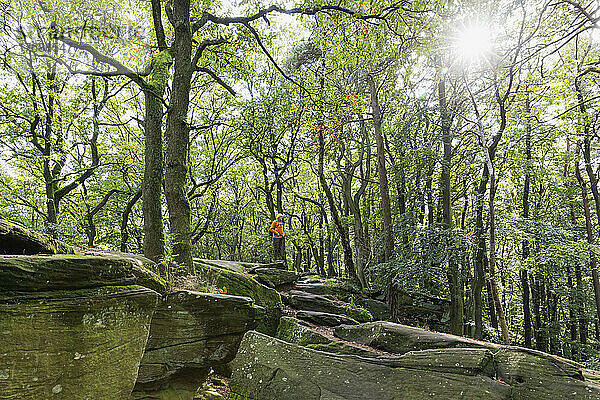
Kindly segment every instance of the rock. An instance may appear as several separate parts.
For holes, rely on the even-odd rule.
[[[264,314],[259,323],[256,329],[267,334],[274,335],[277,330],[283,307],[280,294],[275,290],[266,286],[249,276],[226,269],[223,269],[197,262],[195,265],[198,275],[206,282],[220,288],[225,286],[228,294],[249,297],[258,305],[264,308]]]
[[[357,321],[361,322],[372,321],[372,316],[367,310],[349,305],[350,304],[330,299],[324,296],[316,295],[304,292],[294,291],[290,291],[289,301],[292,306],[299,310],[314,311],[335,314],[345,315]]]
[[[359,355],[365,357],[376,357],[380,354],[350,344],[335,340],[313,330],[301,321],[297,319],[289,317],[281,317],[280,324],[276,336],[279,339],[302,346],[316,350],[324,351],[335,354],[348,354]]]
[[[254,273],[255,270],[259,268],[271,268],[287,270],[284,261],[279,261],[265,264],[244,262],[240,261],[218,260],[198,259],[194,259],[195,262],[201,263],[206,265],[210,265],[218,268],[231,270],[232,271],[241,273],[245,272]]]
[[[260,282],[272,288],[277,288],[294,283],[298,279],[298,274],[294,272],[275,268],[258,268],[253,271],[256,275],[256,279]]]
[[[335,355],[309,349],[250,331],[245,335],[236,358],[233,363],[234,371],[230,384],[232,392],[229,398],[238,400],[255,399],[269,399],[286,400],[290,399],[317,400],[370,399],[386,400],[397,399],[484,399],[489,400],[512,399],[510,386],[485,375],[463,374],[463,370],[456,368],[454,372],[438,372],[427,365],[436,365],[438,354],[429,352],[416,360],[408,357],[404,360],[399,357],[392,361],[362,358],[357,356]],[[491,360],[489,350],[476,350],[472,364],[480,365]],[[450,356],[445,363],[450,367]]]
[[[205,380],[213,366],[228,363],[234,358],[243,335],[247,331],[255,327],[255,310],[251,299],[244,297],[186,291],[170,293],[167,298],[159,304],[152,319],[149,337],[139,370],[138,378],[132,398],[136,399],[149,398],[164,398],[191,399]]]
[[[315,282],[311,280],[311,283],[298,282],[295,286],[296,290],[314,294],[332,297],[344,301],[348,302],[352,300],[357,300],[363,297],[359,289],[353,285],[343,281],[333,280],[329,280],[322,282],[318,280]]]
[[[19,292],[35,292],[61,290],[74,290],[106,286],[115,286],[138,285],[150,288],[160,293],[166,293],[166,288],[164,281],[157,275],[145,268],[141,262],[128,258],[113,256],[93,256],[71,255],[37,256],[16,256],[0,255],[0,291]]]
[[[139,286],[114,286],[97,288],[36,293],[25,293],[10,296],[0,295],[0,327],[2,348],[0,352],[0,399],[36,400],[43,399],[97,399],[120,400],[128,398],[136,380],[139,364],[149,332],[151,318],[159,296],[155,291]],[[14,287],[15,283],[9,285],[2,279],[2,285]],[[20,282],[19,287],[29,287],[25,282]]]
[[[47,235],[36,232],[22,226],[0,218],[0,254],[28,255],[41,254],[75,254],[72,247],[62,242]]]
[[[520,400],[555,399],[570,399],[593,400],[600,399],[600,386],[594,383],[585,381],[580,366],[574,363],[548,354],[533,350],[513,347],[504,347],[494,355],[497,366],[498,377],[514,387],[513,398]]]
[[[274,261],[276,262],[265,264],[247,264],[246,263],[248,272],[253,273],[255,273],[255,270],[259,268],[270,268],[282,270],[287,270],[286,264],[282,261]]]
[[[342,315],[319,312],[311,311],[307,311],[301,310],[297,312],[296,318],[303,320],[319,325],[331,327],[337,326],[345,324],[350,325],[356,325],[360,323],[355,320]]]
[[[377,300],[369,299],[360,299],[356,301],[358,304],[370,312],[374,320],[390,320],[391,316],[390,310],[386,303]]]
[[[411,323],[426,323],[431,329],[440,330],[445,330],[449,317],[449,312],[450,302],[449,300],[426,295],[425,294],[400,291],[398,294],[398,313],[404,321]]]
[[[194,260],[195,263],[200,263],[206,265],[208,265],[222,269],[226,269],[235,272],[244,273],[247,267],[251,267],[260,266],[260,264],[252,264],[234,261],[222,260],[195,259]]]
[[[478,348],[499,349],[501,346],[490,343],[478,341],[462,337],[429,331],[404,325],[381,321],[377,321],[353,326],[347,325],[334,328],[335,336],[343,339],[367,345],[377,349],[391,353],[402,354],[412,351],[419,350],[449,348]]]

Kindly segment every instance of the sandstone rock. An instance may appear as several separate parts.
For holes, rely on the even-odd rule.
[[[337,341],[311,329],[301,321],[297,319],[289,317],[281,317],[280,324],[276,336],[277,338],[285,341],[316,350],[324,351],[335,354],[346,354],[359,355],[365,357],[376,357],[380,354],[350,344]]]
[[[74,251],[72,247],[62,242],[47,235],[36,232],[22,226],[0,218],[0,254],[28,255],[41,254],[73,254]]]
[[[412,351],[419,350],[449,348],[480,348],[499,349],[501,346],[490,343],[478,341],[462,337],[429,331],[404,325],[381,321],[380,321],[351,326],[348,325],[335,328],[335,336],[347,340],[367,345],[377,349],[391,353],[402,354]]]
[[[295,291],[290,291],[289,301],[290,305],[299,310],[314,311],[327,313],[344,315],[360,322],[372,321],[372,316],[367,310],[351,306],[350,304],[334,300],[324,296],[311,294],[310,293]]]
[[[229,398],[238,400],[255,399],[271,399],[284,400],[293,399],[314,400],[371,399],[385,400],[398,399],[412,400],[417,399],[484,399],[488,400],[511,399],[511,387],[486,375],[463,374],[463,370],[456,368],[454,372],[440,372],[430,369],[426,364],[435,364],[440,357],[434,353],[423,355],[417,360],[395,360],[395,364],[386,365],[387,360],[369,359],[353,356],[334,355],[305,348],[254,332],[248,332],[244,337],[238,355],[234,361],[234,372],[230,384],[232,392]],[[470,364],[481,364],[490,359],[489,350],[479,350],[473,355],[476,361]],[[428,356],[430,361],[423,362]],[[446,362],[449,369],[450,363]]]
[[[225,286],[227,290],[227,294],[250,297],[258,305],[264,307],[264,313],[256,329],[267,334],[274,335],[277,330],[283,307],[280,294],[275,290],[260,283],[251,277],[244,274],[196,262],[196,269],[198,274],[202,279],[219,288]]]
[[[388,320],[391,318],[391,314],[389,308],[386,303],[376,300],[366,298],[368,299],[359,299],[355,302],[370,312],[374,320]]]
[[[298,274],[292,271],[289,271],[276,268],[258,268],[253,270],[253,273],[256,274],[256,279],[260,282],[272,288],[276,288],[293,283],[297,280]]]
[[[320,281],[311,283],[298,283],[294,286],[296,290],[318,295],[329,296],[344,301],[350,301],[351,299],[358,300],[362,295],[358,289],[352,285],[342,281],[333,281],[321,282]]]
[[[517,400],[560,399],[600,400],[600,387],[596,383],[585,381],[580,366],[572,362],[548,354],[533,350],[513,347],[504,347],[495,354],[498,377],[513,386],[513,398]]]
[[[43,399],[97,399],[120,400],[128,398],[137,377],[138,367],[148,335],[151,317],[159,295],[155,291],[138,286],[115,286],[78,290],[59,290],[51,292],[31,293],[0,297],[0,399],[38,400]],[[28,286],[21,282],[21,286]]]
[[[37,256],[16,256],[0,255],[0,291],[25,292],[35,292],[61,290],[74,290],[106,286],[142,285],[163,294],[166,290],[165,283],[161,278],[144,267],[142,263],[133,259],[114,256],[93,256],[71,255]]]
[[[150,398],[191,399],[205,380],[212,366],[228,363],[234,358],[243,335],[247,331],[255,327],[255,309],[251,299],[244,297],[186,291],[170,293],[167,298],[159,304],[154,314],[145,353],[142,359],[135,389],[132,398],[137,399]]]
[[[319,325],[331,327],[342,325],[344,324],[349,325],[356,325],[360,323],[357,321],[343,315],[333,314],[320,312],[310,311],[305,311],[301,310],[297,312],[296,318],[303,320]]]

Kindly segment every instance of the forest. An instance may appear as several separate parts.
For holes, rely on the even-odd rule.
[[[595,0],[480,1],[364,0],[229,1],[209,0],[125,1],[1,0],[0,69],[0,217],[81,247],[141,254],[161,264],[161,275],[171,282],[194,272],[194,258],[268,263],[274,260],[269,225],[281,213],[285,224],[285,259],[289,270],[345,279],[361,291],[383,293],[393,314],[400,295],[416,292],[449,300],[449,333],[531,348],[577,360],[592,368],[600,368],[600,282],[598,274],[600,215],[600,3]]]

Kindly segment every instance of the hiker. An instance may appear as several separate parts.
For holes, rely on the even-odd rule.
[[[273,243],[274,257],[274,261],[278,261],[283,260],[283,251],[284,241],[285,235],[283,227],[283,215],[279,214],[276,219],[272,222],[269,230],[273,235]]]

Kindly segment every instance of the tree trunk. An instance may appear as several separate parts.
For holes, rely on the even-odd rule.
[[[595,242],[591,220],[591,215],[586,184],[579,170],[579,164],[575,164],[575,170],[576,176],[582,191],[582,195],[586,225],[586,233],[587,241],[592,246]],[[592,281],[594,290],[597,320],[600,321],[600,283],[597,268],[597,261],[594,253],[590,251],[590,266],[592,277]]]
[[[526,161],[527,159],[523,196],[523,217],[526,221],[529,217],[529,211],[530,207],[529,200],[530,185],[531,173],[530,174],[532,156],[531,151],[531,127],[529,119],[530,111],[530,105],[528,91],[526,86],[526,108],[527,118],[525,143],[526,151]],[[528,348],[532,348],[532,339],[531,314],[529,296],[529,288],[527,267],[520,269],[520,277],[522,289],[523,314],[524,328],[524,346]],[[522,257],[525,262],[528,259],[530,254],[529,244],[528,240],[523,240],[522,245]]]
[[[367,78],[369,85],[371,100],[371,105],[373,116],[373,122],[377,148],[377,166],[381,199],[381,208],[383,224],[384,244],[384,262],[387,262],[392,256],[394,245],[392,233],[391,206],[389,192],[387,172],[385,164],[385,149],[383,135],[381,129],[381,114],[378,99],[377,89],[372,75],[368,73]]]
[[[135,193],[132,197],[127,203],[122,215],[121,228],[121,237],[120,252],[127,252],[128,248],[127,243],[129,239],[129,235],[128,226],[129,217],[133,208],[142,195],[142,190],[140,187]]]
[[[144,176],[142,190],[144,225],[144,256],[158,263],[165,257],[165,246],[161,197],[162,189],[164,163],[163,158],[163,145],[162,128],[163,110],[162,101],[169,75],[169,70],[172,63],[172,58],[168,50],[164,50],[153,57],[152,64],[152,74],[148,80],[149,89],[144,90],[145,100],[145,118],[144,122],[145,144],[145,153]]]
[[[442,162],[441,184],[442,188],[442,222],[447,232],[449,240],[455,240],[452,233],[453,227],[453,223],[451,205],[451,173],[452,151],[451,120],[447,110],[445,86],[445,80],[443,77],[438,84],[438,95],[440,107],[442,136],[444,156]],[[450,332],[456,335],[462,336],[464,332],[464,317],[463,280],[453,253],[448,256],[448,267],[447,276],[449,285],[450,297],[450,319],[449,324]]]
[[[485,282],[485,273],[484,262],[486,250],[485,242],[483,216],[484,202],[485,194],[487,190],[487,184],[489,177],[489,172],[486,165],[484,167],[483,174],[477,189],[476,202],[476,220],[474,237],[477,248],[474,265],[473,290],[475,331],[475,339],[483,339],[483,308],[482,293]]]
[[[166,143],[165,194],[168,208],[170,227],[172,238],[172,250],[174,261],[188,272],[192,274],[194,270],[191,247],[191,211],[186,189],[186,183],[188,168],[189,130],[187,119],[192,74],[194,67],[191,62],[192,39],[190,28],[190,0],[174,0],[173,5],[174,40],[172,48],[172,53],[174,60],[174,71],[170,106],[167,117]]]

